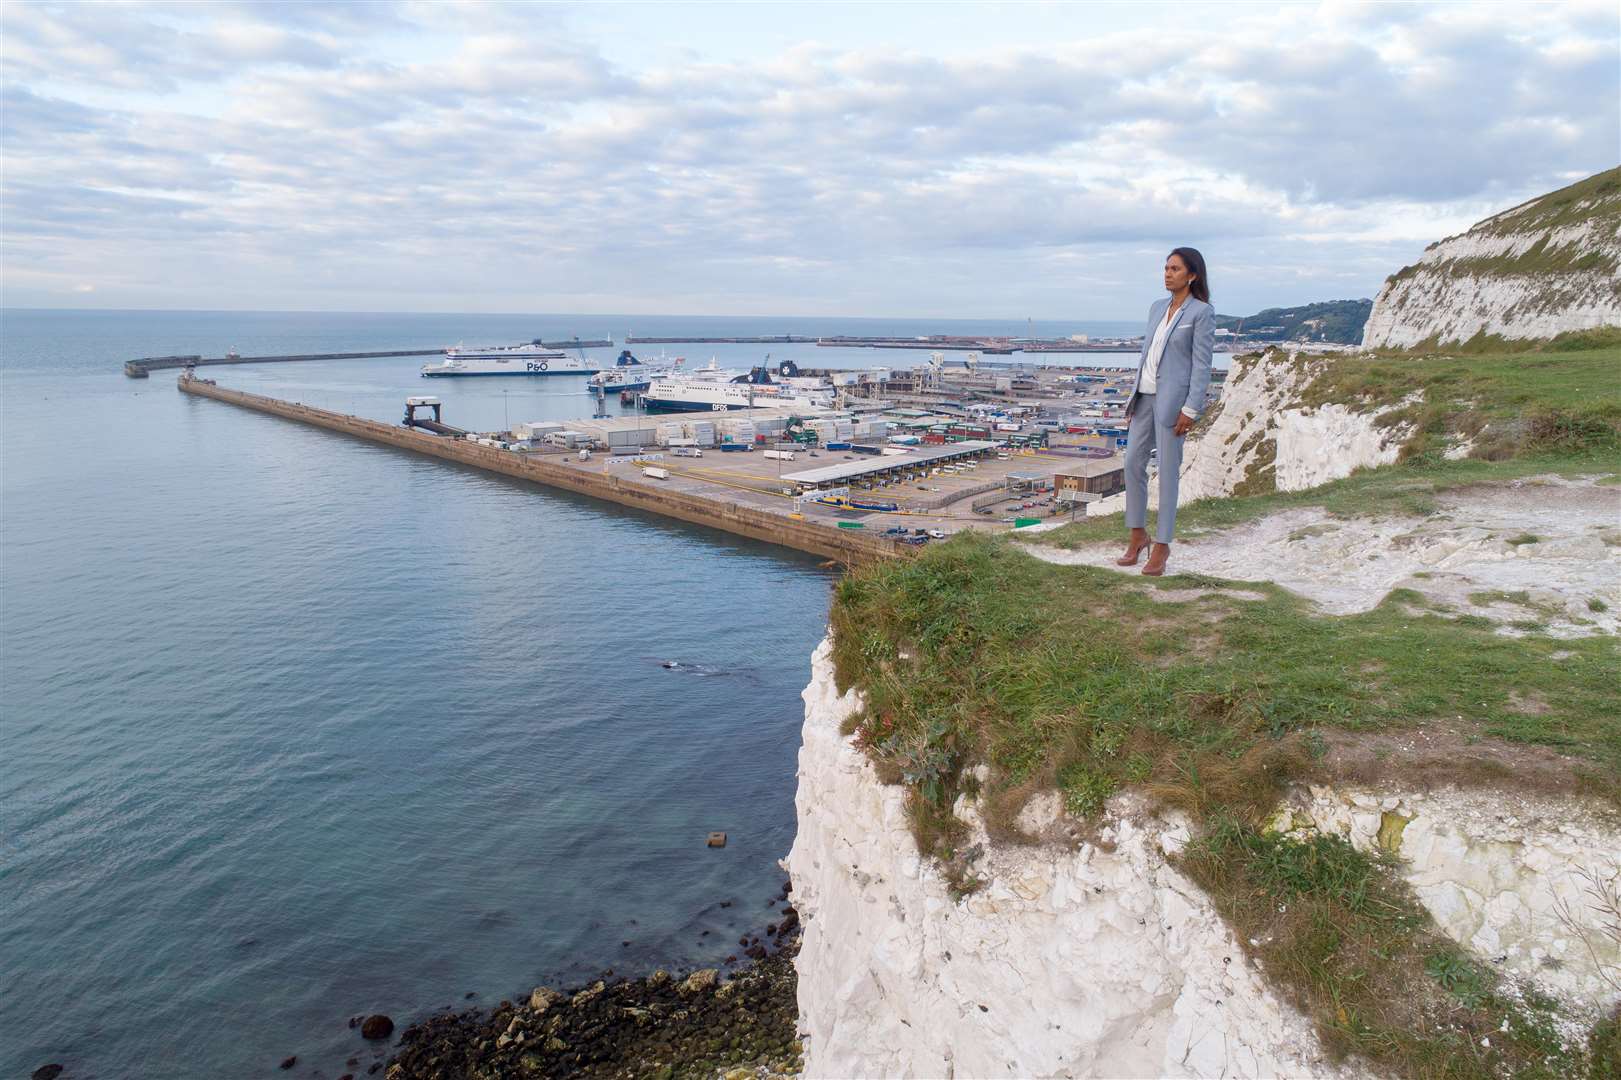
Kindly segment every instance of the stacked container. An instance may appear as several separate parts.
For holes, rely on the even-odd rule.
[[[691,439],[698,447],[712,447],[716,445],[716,430],[714,422],[706,420],[702,421],[689,421],[682,424],[684,437]]]

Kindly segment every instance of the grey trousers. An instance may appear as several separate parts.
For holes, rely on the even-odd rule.
[[[1136,398],[1128,430],[1128,443],[1124,467],[1126,491],[1126,524],[1128,528],[1146,528],[1148,471],[1151,450],[1158,449],[1158,513],[1154,541],[1171,544],[1177,507],[1180,469],[1185,438],[1176,436],[1173,427],[1158,424],[1155,414],[1155,395],[1138,394]]]

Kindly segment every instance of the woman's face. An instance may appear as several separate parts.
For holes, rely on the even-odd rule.
[[[1172,253],[1167,259],[1164,268],[1164,284],[1167,291],[1175,293],[1187,288],[1194,277],[1180,256]]]

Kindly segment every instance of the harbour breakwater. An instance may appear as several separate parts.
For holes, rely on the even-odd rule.
[[[716,529],[856,565],[908,555],[911,550],[891,540],[714,499],[671,490],[585,469],[568,459],[552,460],[483,446],[470,441],[426,434],[402,427],[219,386],[214,381],[183,376],[176,383],[181,392],[212,399],[401,449],[439,458]]]
[[[342,359],[360,359],[409,356],[441,355],[444,349],[398,350],[363,352],[270,355],[245,357],[232,354],[220,357],[203,357],[199,355],[178,355],[142,358],[125,362],[125,374],[132,378],[148,378],[151,371],[187,367],[279,362],[293,362]]]
[[[232,353],[219,357],[205,357],[198,355],[175,355],[139,358],[125,362],[125,374],[132,378],[146,378],[154,370],[194,367],[259,363],[272,363],[442,355],[447,351],[443,348],[427,349],[242,356]],[[612,348],[613,342],[607,339],[593,340],[570,339],[565,341],[539,343],[545,349]]]

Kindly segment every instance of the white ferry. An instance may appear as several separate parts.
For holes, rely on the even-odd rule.
[[[590,375],[602,370],[600,364],[582,355],[570,355],[561,351],[547,349],[539,339],[528,343],[487,348],[467,348],[460,346],[448,348],[441,363],[422,366],[421,373],[424,377],[455,376],[540,375]]]
[[[599,389],[605,392],[648,389],[653,379],[667,377],[678,373],[684,358],[652,364],[644,363],[631,354],[628,350],[623,350],[616,360],[614,366],[600,371],[591,377],[588,383],[588,390],[594,392]]]
[[[830,388],[825,391],[775,382],[766,367],[757,367],[750,372],[721,380],[712,362],[710,368],[687,374],[654,379],[642,398],[645,407],[653,411],[724,411],[753,408],[791,408],[815,411],[831,408],[834,398]]]

